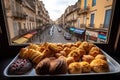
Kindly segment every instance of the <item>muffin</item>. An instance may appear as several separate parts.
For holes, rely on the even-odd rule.
[[[87,61],[85,62],[91,63],[92,60],[94,60],[94,57],[90,55],[83,55],[82,60],[83,61]]]
[[[13,75],[19,75],[24,74],[31,70],[32,68],[33,67],[31,62],[27,59],[19,59],[15,60],[9,67],[8,70],[8,74]]]
[[[82,69],[82,73],[90,73],[91,72],[91,68],[89,63],[84,61],[82,62],[80,62],[81,67]]]
[[[81,62],[74,62],[70,64],[69,63],[68,69],[68,73],[73,74],[78,74],[82,73],[82,69],[80,63]]]
[[[109,67],[107,61],[100,59],[97,59],[93,60],[90,64],[90,66],[93,71],[98,73],[103,72],[108,72],[109,71]]]

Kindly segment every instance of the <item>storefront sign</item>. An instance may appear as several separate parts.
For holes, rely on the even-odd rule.
[[[88,40],[90,40],[97,41],[98,35],[98,33],[93,31],[86,31],[87,39]]]
[[[86,35],[97,37],[98,37],[98,33],[93,31],[86,31]]]

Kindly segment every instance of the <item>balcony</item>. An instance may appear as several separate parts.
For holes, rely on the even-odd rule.
[[[86,28],[86,24],[80,24],[80,28],[85,29]]]
[[[24,12],[23,14],[21,10],[21,12],[17,11],[13,11],[13,17],[21,19],[26,19],[26,15],[27,16]]]
[[[77,18],[72,19],[69,21],[73,22],[76,22],[77,20]]]
[[[94,28],[95,24],[88,24],[88,27],[93,28]]]
[[[29,20],[33,22],[34,22],[34,17],[29,17]]]
[[[88,6],[87,5],[86,9],[79,9],[78,14],[78,15],[83,14],[88,14],[90,10],[90,7]]]

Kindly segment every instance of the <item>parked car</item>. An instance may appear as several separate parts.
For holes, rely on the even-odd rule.
[[[64,33],[64,38],[67,40],[71,40],[71,34],[67,33]]]
[[[63,31],[59,28],[57,28],[58,32],[62,32]]]

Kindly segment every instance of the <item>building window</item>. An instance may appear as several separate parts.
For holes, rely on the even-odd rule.
[[[19,35],[19,29],[20,29],[18,24],[15,20],[13,23],[13,25],[14,37]]]
[[[87,7],[87,0],[84,0],[84,11]]]
[[[90,25],[90,27],[94,27],[94,14],[95,13],[91,14]]]
[[[110,23],[111,11],[111,9],[107,10],[106,10],[105,14],[104,27],[104,28],[108,28]]]
[[[95,6],[96,4],[96,0],[92,0],[92,6]]]

